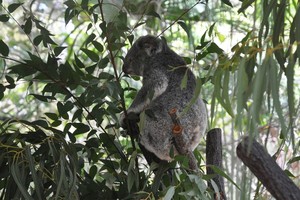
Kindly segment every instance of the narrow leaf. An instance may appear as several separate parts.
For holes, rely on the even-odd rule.
[[[190,32],[190,31],[187,25],[184,21],[178,21],[177,23],[181,26],[186,33],[189,38]]]
[[[171,186],[168,190],[166,194],[163,199],[166,200],[171,200],[173,197],[175,193],[175,186]]]
[[[26,34],[30,34],[32,29],[32,21],[30,16],[26,21],[24,27],[23,25],[23,29]]]
[[[223,3],[231,7],[233,7],[233,6],[229,0],[221,0]]]
[[[210,27],[208,33],[209,36],[211,37],[214,27],[216,23],[213,23]]]
[[[99,58],[98,54],[90,50],[83,48],[80,49],[94,62],[98,62]]]
[[[96,41],[92,41],[92,43],[96,49],[100,52],[102,52],[104,49],[102,45],[98,42]]]
[[[6,45],[7,44],[2,41],[4,40],[0,40],[0,54],[2,54],[4,56],[8,56],[9,54],[9,47]]]
[[[215,173],[225,178],[234,185],[240,190],[240,188],[227,174],[221,169],[216,166],[212,165],[208,166],[211,168],[212,168]]]
[[[10,4],[8,7],[8,11],[11,13],[14,12],[17,8],[21,6],[23,3],[12,3],[14,4]]]
[[[39,200],[43,199],[42,197],[42,193],[43,189],[40,187],[43,187],[43,183],[41,181],[40,177],[38,177],[35,167],[35,165],[33,157],[31,154],[31,151],[29,147],[27,145],[25,148],[25,152],[29,166],[29,167],[35,187],[34,187],[38,198]]]
[[[295,156],[297,157],[294,157],[288,161],[288,164],[294,163],[295,162],[300,161],[300,156]]]
[[[63,50],[67,48],[68,47],[63,47],[59,46],[54,48],[54,52],[55,56],[56,56],[60,55]]]
[[[281,128],[282,132],[285,137],[287,136],[287,127],[285,123],[285,119],[283,115],[282,108],[280,101],[279,90],[279,85],[278,80],[279,82],[278,73],[278,68],[277,64],[271,56],[269,63],[270,80],[271,92],[275,109],[277,113],[281,126]]]
[[[152,16],[157,18],[161,20],[161,19],[160,15],[156,12],[152,10],[153,11],[148,12],[146,15]]]
[[[21,181],[23,178],[20,173],[20,172],[17,161],[16,161],[12,163],[11,166],[10,171],[11,169],[11,174],[20,191],[25,198],[26,199],[30,200],[34,200],[30,195],[27,190],[24,186],[25,184],[26,186],[25,182],[21,182]]]

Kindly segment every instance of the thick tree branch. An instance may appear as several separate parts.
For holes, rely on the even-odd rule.
[[[267,189],[276,199],[293,200],[300,200],[300,190],[278,165],[275,161],[257,141],[253,139],[252,141],[249,137],[245,137],[238,145],[236,151],[237,149],[237,155],[252,172],[262,183]]]

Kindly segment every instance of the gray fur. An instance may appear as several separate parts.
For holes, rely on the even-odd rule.
[[[139,114],[148,109],[152,114],[148,115],[146,113],[142,131],[140,129],[140,142],[148,150],[152,152],[159,158],[163,160],[171,160],[169,155],[171,146],[173,145],[173,139],[172,130],[173,124],[168,113],[171,109],[176,108],[179,114],[187,105],[193,96],[196,85],[195,77],[189,68],[187,68],[183,59],[168,47],[164,40],[149,35],[141,37],[136,41],[128,52],[124,60],[123,71],[127,74],[143,76],[143,85],[137,94],[132,104],[128,109],[128,113],[133,112]],[[186,148],[190,152],[194,150],[203,136],[205,132],[207,124],[207,115],[205,106],[201,98],[198,98],[189,111],[180,117],[180,121],[183,128],[183,133],[182,137],[184,140],[185,146],[181,148],[186,152]],[[186,72],[187,74],[187,87],[182,90],[180,86]],[[121,114],[120,121],[124,128],[124,114]],[[175,148],[175,153],[178,153]]]

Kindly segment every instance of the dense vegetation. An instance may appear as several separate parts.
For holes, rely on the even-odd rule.
[[[239,161],[235,153],[236,144],[241,136],[249,135],[262,143],[295,183],[299,186],[300,106],[300,5],[298,0],[254,0],[240,2],[224,0],[220,1],[200,1],[165,0],[155,1],[80,0],[54,1],[35,0],[22,2],[10,0],[4,1],[0,0],[0,22],[1,26],[0,45],[0,199],[153,199],[157,197],[168,199],[212,199],[211,192],[207,187],[207,182],[213,177],[207,176],[204,155],[204,139],[195,152],[201,173],[190,173],[187,169],[187,160],[179,155],[168,167],[174,168],[172,180],[166,173],[159,185],[159,193],[155,194],[154,188],[158,186],[154,179],[153,169],[158,168],[156,164],[149,166],[144,161],[136,141],[123,135],[117,117],[130,103],[140,85],[139,77],[126,77],[121,71],[122,59],[130,45],[138,36],[149,34],[164,36],[173,50],[182,55],[197,76],[198,91],[207,103],[210,128],[219,127],[224,131],[224,170],[216,169],[216,173],[220,174],[226,178],[226,187],[228,199],[266,199],[271,197],[263,187]]]

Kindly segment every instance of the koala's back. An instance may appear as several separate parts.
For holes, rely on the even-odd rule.
[[[151,102],[148,108],[153,115],[145,115],[144,128],[141,132],[140,142],[149,150],[156,154],[160,159],[167,160],[171,159],[169,155],[171,146],[174,144],[172,131],[173,123],[168,113],[171,109],[176,108],[179,114],[184,110],[193,97],[196,86],[196,82],[195,77],[189,68],[186,67],[182,58],[172,51],[164,54],[159,54],[147,61],[151,67],[148,67],[144,74],[150,73],[155,69],[158,76],[165,76],[166,80],[168,81],[166,90],[159,96]],[[198,98],[187,112],[180,116],[180,121],[183,128],[183,137],[188,148],[192,151],[194,150],[203,136],[206,129],[207,123],[206,108],[201,98]],[[181,84],[184,78],[187,78],[187,83],[185,88],[181,88]],[[144,75],[144,79],[150,79],[151,82],[151,78]]]

